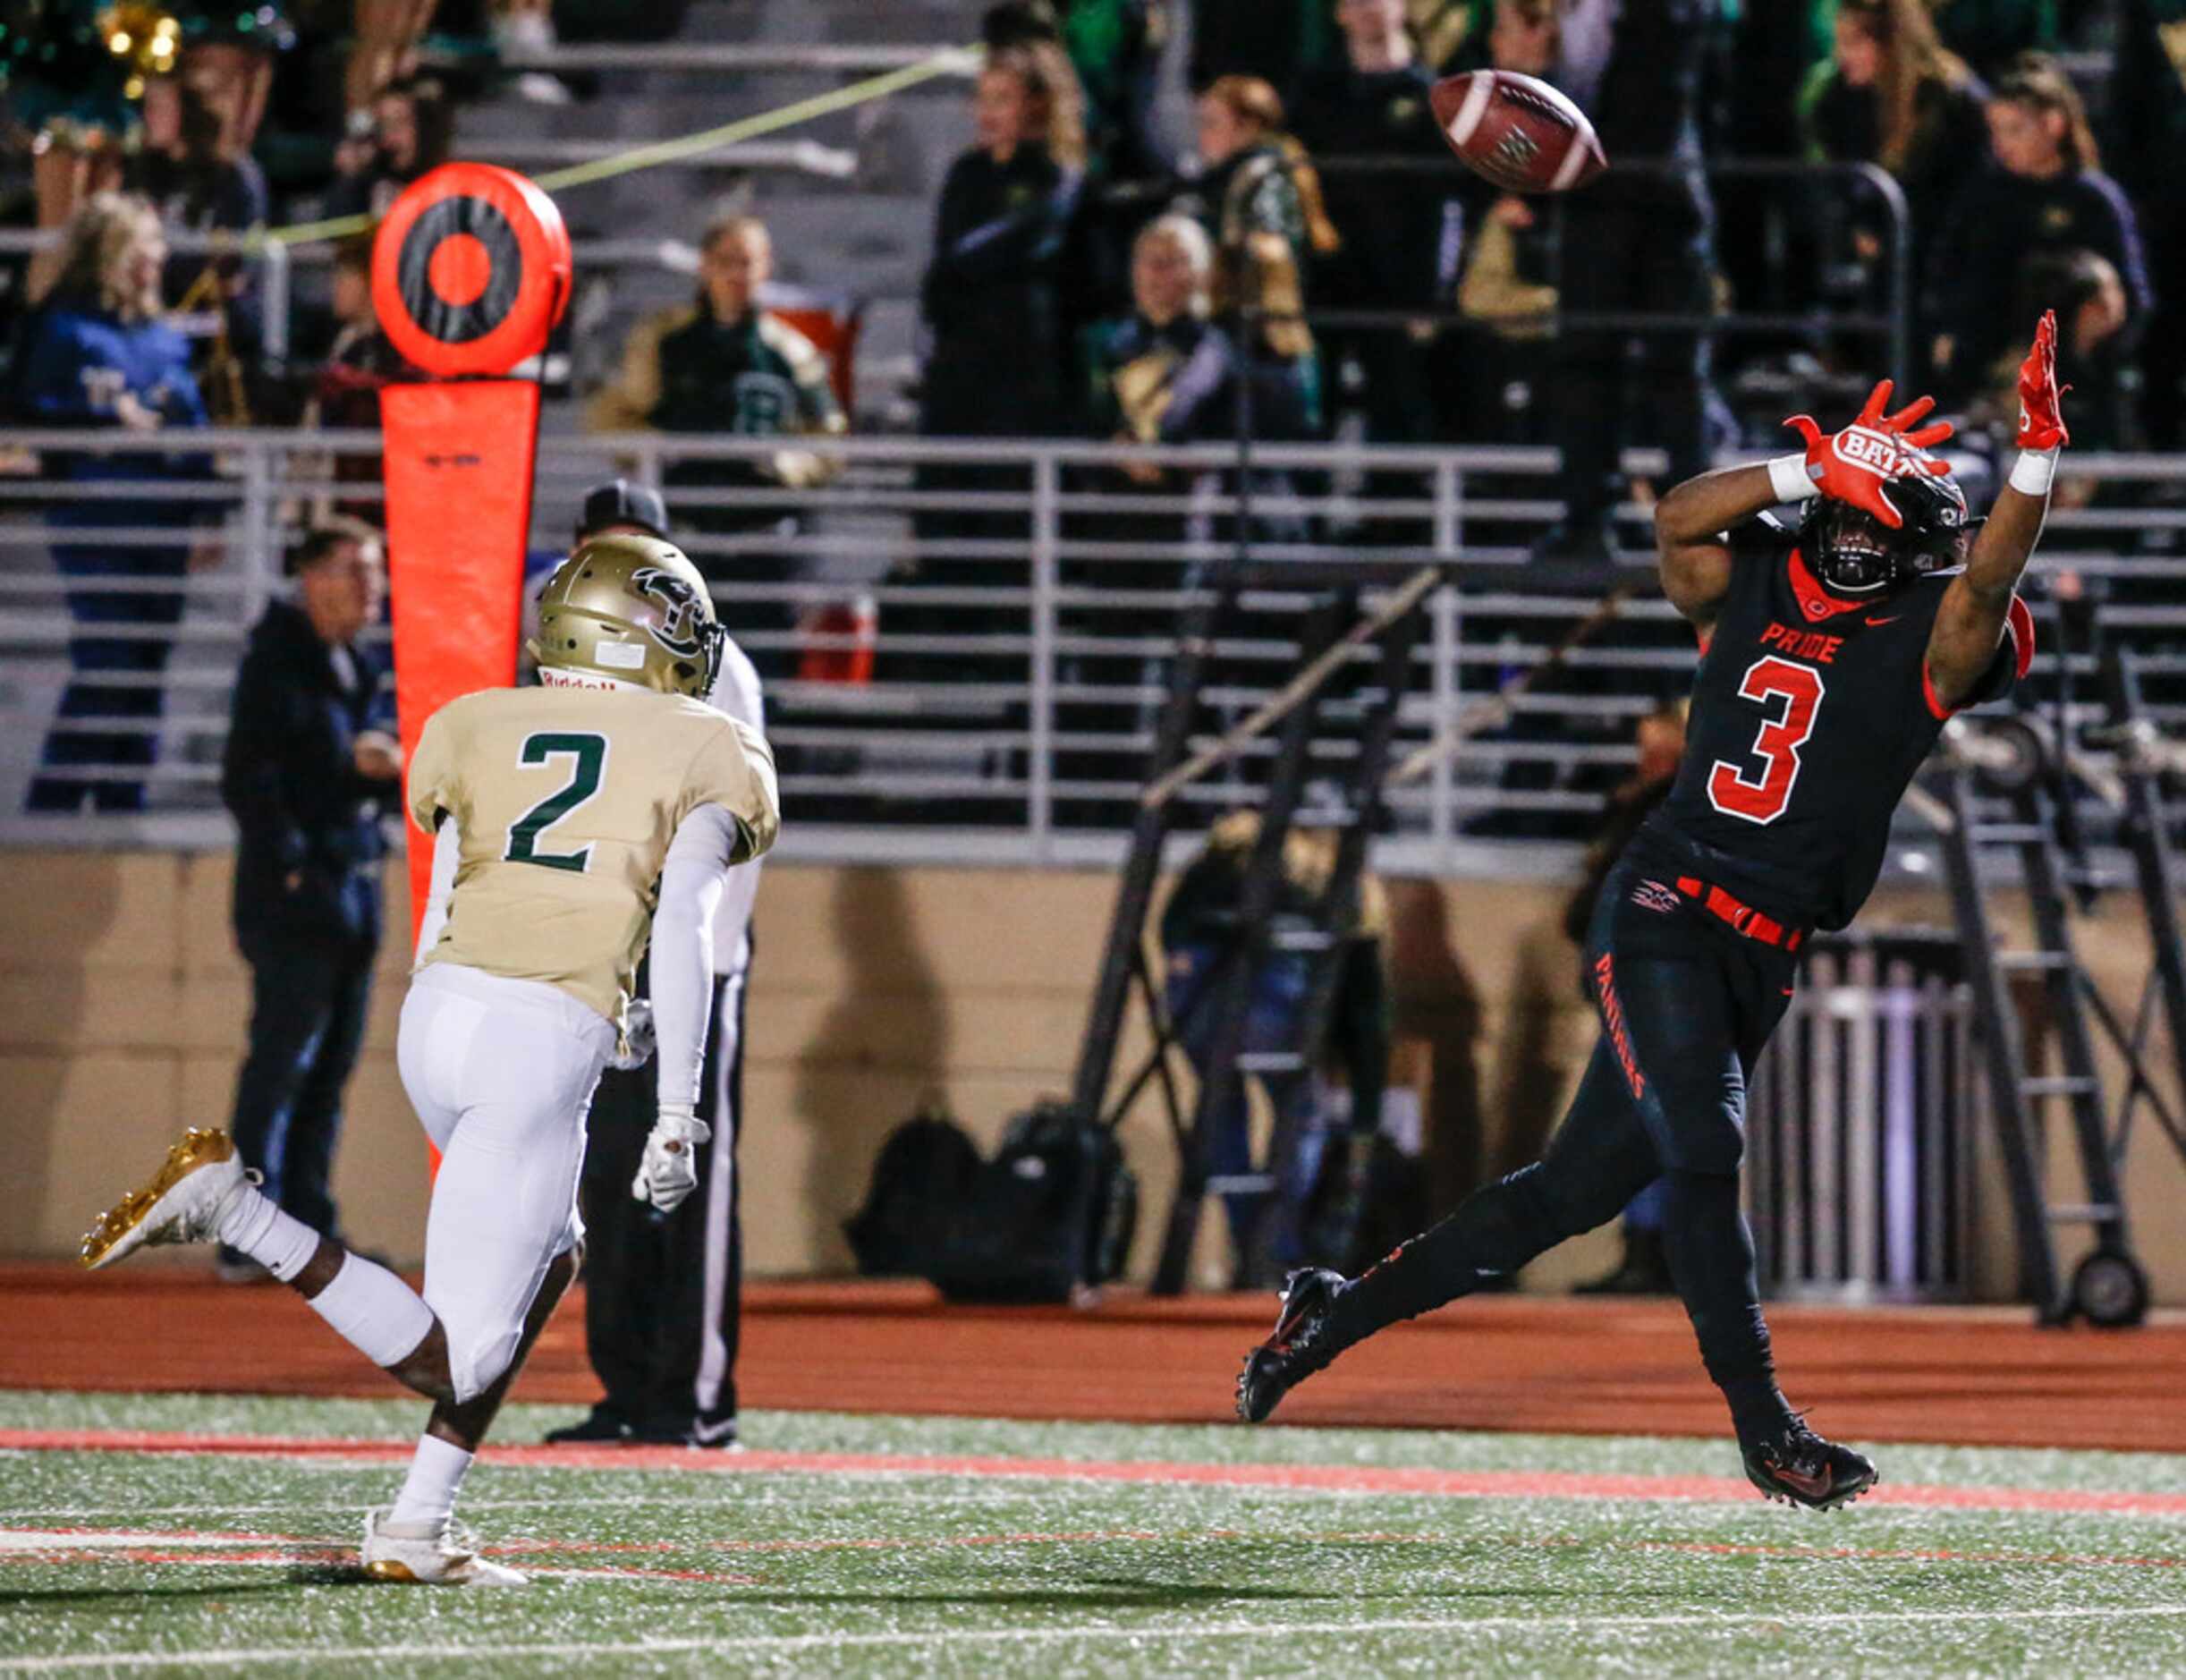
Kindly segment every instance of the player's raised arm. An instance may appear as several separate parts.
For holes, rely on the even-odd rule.
[[[1716,470],[1684,481],[1663,496],[1654,510],[1658,565],[1665,595],[1681,614],[1704,630],[1711,625],[1732,580],[1733,552],[1725,535],[1731,527],[1785,499],[1772,480],[1778,463]],[[1788,459],[1803,472],[1803,458],[1791,455]]]
[[[1928,655],[1929,679],[1937,700],[1953,708],[1971,698],[1997,653],[2016,587],[2042,531],[2057,456],[2070,440],[2062,416],[2055,365],[2055,324],[2054,311],[2045,311],[2020,373],[2019,457],[1972,547],[1965,571],[1952,584],[1937,611]]]

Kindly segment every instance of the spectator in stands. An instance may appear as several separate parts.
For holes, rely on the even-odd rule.
[[[758,299],[772,273],[772,245],[764,223],[741,214],[715,222],[701,240],[699,293],[691,303],[649,317],[631,333],[616,378],[595,395],[587,416],[592,429],[607,432],[653,429],[673,434],[799,439],[840,435],[848,428],[825,358],[802,334],[760,307]],[[796,508],[782,493],[813,489],[833,478],[840,464],[806,447],[786,446],[758,458],[674,462],[664,475],[686,518],[709,536],[746,539],[763,532],[779,540],[795,528]],[[693,556],[708,573],[733,583],[727,622],[765,674],[786,676],[794,659],[789,634],[797,615],[782,592],[795,566],[786,556],[739,549],[728,559],[700,547]]]
[[[220,789],[239,831],[233,910],[237,942],[254,978],[249,1049],[239,1073],[231,1129],[240,1153],[282,1209],[336,1242],[341,1226],[329,1181],[342,1117],[342,1095],[361,1043],[381,921],[382,815],[399,809],[402,766],[381,657],[360,639],[378,619],[385,590],[378,541],[370,529],[343,521],[311,530],[290,557],[296,599],[273,601],[254,630],[237,679]],[[218,1263],[223,1278],[241,1282],[262,1275],[245,1255],[223,1248]]]
[[[982,20],[982,39],[990,52],[1045,42],[1061,47],[1077,74],[1083,97],[1089,171],[1109,182],[1164,179],[1173,172],[1173,162],[1160,133],[1155,108],[1161,55],[1171,27],[1169,0],[1006,0],[989,6]]]
[[[1079,89],[1067,60],[1053,43],[1034,43],[993,53],[979,80],[973,106],[977,143],[953,164],[942,190],[932,259],[921,284],[922,314],[933,337],[924,372],[921,430],[928,436],[1041,436],[1064,429],[1059,260],[1081,186],[1086,153]]]
[[[368,113],[352,113],[349,135],[335,152],[336,180],[327,195],[325,208],[327,216],[363,215],[380,218],[409,184],[446,160],[453,142],[453,112],[441,84],[430,77],[413,76],[389,83],[377,90]]]
[[[78,629],[69,643],[72,673],[27,800],[34,811],[75,811],[88,800],[101,812],[140,811],[147,797],[143,773],[155,760],[171,628],[182,617],[184,576],[219,562],[219,547],[196,544],[193,528],[208,511],[203,504],[160,498],[157,485],[206,479],[211,465],[200,452],[153,443],[153,437],[204,426],[206,413],[182,337],[163,318],[159,287],[167,250],[157,212],[142,198],[101,191],[85,201],[68,223],[57,278],[25,328],[13,375],[16,409],[30,425],[117,430],[143,437],[145,447],[121,454],[89,449],[48,454],[43,471],[55,496],[47,517],[55,566],[66,580],[145,579],[144,591],[70,590],[67,606]],[[100,534],[112,526],[172,530],[175,541],[141,543]],[[120,490],[123,500],[68,495],[68,484]]]
[[[1794,164],[1805,154],[1804,137],[1787,115],[1797,111],[1809,79],[1834,55],[1833,0],[1740,0],[1717,10],[1707,72],[1707,148],[1742,163]],[[1741,311],[1807,314],[1817,309],[1820,283],[1828,278],[1820,220],[1794,177],[1773,173],[1714,176],[1709,184],[1722,235],[1716,252],[1733,306]],[[1802,352],[1809,343],[1804,335],[1741,335],[1733,347],[1750,359]]]
[[[1986,89],[1960,58],[1941,45],[1924,0],[1842,0],[1834,19],[1834,55],[1810,76],[1800,98],[1800,126],[1807,155],[1813,160],[1877,164],[1899,182],[1906,199],[1913,273],[1922,272],[1928,246],[1922,240],[1940,228],[1970,176],[1978,169],[1987,148]],[[1887,301],[1885,259],[1894,237],[1886,214],[1864,191],[1854,206],[1848,234],[1851,259],[1868,276],[1859,302],[1871,308]]]
[[[1434,431],[1423,346],[1433,339],[1430,314],[1447,309],[1462,214],[1443,136],[1428,101],[1434,78],[1415,55],[1402,0],[1341,0],[1335,11],[1345,41],[1345,59],[1306,79],[1292,108],[1293,132],[1308,152],[1319,157],[1345,154],[1410,160],[1434,167],[1346,174],[1330,201],[1330,217],[1340,242],[1310,274],[1315,304],[1330,309],[1419,312],[1408,327],[1323,334],[1332,364],[1352,360],[1361,369],[1368,437],[1374,442],[1426,442]]]
[[[2122,190],[2100,170],[2098,152],[2077,90],[2053,61],[2030,56],[1999,80],[1987,110],[1995,165],[1970,182],[1936,248],[1932,266],[1935,360],[1945,396],[1961,400],[1991,390],[2024,311],[2055,306],[2060,311],[2058,371],[2075,386],[2074,436],[2086,447],[2122,446],[2121,378],[2134,330],[2154,302],[2134,214]]]
[[[1326,1050],[1349,1077],[1351,1133],[1370,1136],[1379,1129],[1390,1048],[1387,985],[1383,953],[1388,924],[1386,894],[1369,875],[1360,881],[1357,907],[1342,926],[1330,928],[1326,890],[1335,864],[1339,830],[1324,825],[1343,818],[1338,789],[1312,787],[1283,849],[1284,880],[1271,926],[1274,931],[1334,933],[1341,939],[1338,976],[1321,1045],[1303,1039],[1317,962],[1302,950],[1267,949],[1252,976],[1241,1052],[1257,1056],[1301,1055],[1303,1067],[1257,1074],[1276,1116],[1278,1135],[1287,1130],[1294,1144],[1290,1161],[1273,1163],[1283,1178],[1276,1192],[1235,1192],[1223,1196],[1237,1252],[1239,1285],[1271,1282],[1247,1270],[1259,1220],[1271,1213],[1281,1221],[1269,1247],[1278,1262],[1301,1260],[1299,1225],[1326,1146],[1318,1065]],[[1220,988],[1244,942],[1240,913],[1246,869],[1261,831],[1258,810],[1246,808],[1225,815],[1211,827],[1204,849],[1181,877],[1163,910],[1160,936],[1166,963],[1166,1005],[1179,1040],[1203,1081],[1211,1068]],[[1248,1094],[1241,1079],[1230,1106],[1207,1118],[1212,1130],[1210,1167],[1218,1176],[1253,1172]]]
[[[1668,482],[1691,476],[1706,466],[1705,427],[1711,406],[1709,339],[1701,321],[1715,310],[1712,206],[1702,169],[1698,105],[1702,57],[1715,0],[1580,0],[1562,9],[1556,83],[1589,113],[1607,156],[1627,168],[1557,202],[1562,219],[1559,296],[1571,313],[1640,311],[1686,316],[1688,325],[1656,327],[1639,334],[1568,327],[1556,339],[1556,371],[1551,387],[1555,430],[1563,452],[1565,517],[1536,545],[1542,557],[1606,562],[1617,546],[1612,514],[1625,488],[1618,458],[1625,444],[1656,443],[1669,454]],[[1646,412],[1624,412],[1625,363],[1636,352]]]
[[[380,392],[387,385],[428,378],[396,350],[380,326],[370,289],[372,236],[361,233],[337,246],[334,267],[332,301],[338,331],[315,380],[301,419],[304,428],[380,430]],[[383,474],[378,455],[353,452],[331,453],[302,466],[299,475],[378,487]],[[336,513],[376,526],[384,525],[384,502],[377,495],[352,498],[318,497],[316,513],[321,520]]]
[[[1342,242],[1326,213],[1318,176],[1300,142],[1284,132],[1284,104],[1267,81],[1233,75],[1220,79],[1199,96],[1196,106],[1201,172],[1177,208],[1198,215],[1216,243],[1216,302],[1218,314],[1235,307],[1265,310],[1267,302],[1249,282],[1248,267],[1269,274],[1266,264],[1248,261],[1248,246],[1254,235],[1274,235],[1285,244],[1291,267],[1301,283],[1315,259],[1334,256]]]
[[[126,175],[127,185],[154,204],[169,233],[240,234],[267,222],[268,199],[264,173],[249,155],[227,156],[222,147],[222,118],[199,81],[186,73],[151,78],[144,91],[141,142]],[[243,355],[254,357],[263,338],[251,272],[236,255],[192,250],[172,259],[163,284],[169,306],[225,313],[229,335]]]
[[[174,73],[212,112],[216,130],[208,149],[223,159],[241,159],[252,157],[272,96],[278,56],[294,46],[297,36],[289,16],[278,3],[250,6],[178,5],[169,8],[179,14],[182,46]],[[146,82],[147,100],[158,78]]]
[[[2109,100],[2113,139],[2107,148],[2140,221],[2149,274],[2167,277],[2139,339],[2144,389],[2142,440],[2151,448],[2172,451],[2186,445],[2186,54],[2167,50],[2167,43],[2178,40],[2182,13],[2176,0],[2124,0]]]
[[[1552,216],[1519,195],[1502,193],[1480,181],[1468,186],[1463,265],[1456,299],[1460,314],[1484,330],[1464,335],[1459,361],[1450,370],[1445,428],[1464,441],[1529,444],[1543,441],[1542,409],[1557,299]],[[1556,63],[1558,18],[1551,0],[1504,0],[1496,9],[1488,43],[1492,67],[1535,76],[1546,75]]]
[[[1309,336],[1295,332],[1256,335],[1249,358],[1225,327],[1211,320],[1214,251],[1205,230],[1192,218],[1173,212],[1148,225],[1134,244],[1131,269],[1134,310],[1094,330],[1089,345],[1092,428],[1097,436],[1140,443],[1184,443],[1235,436],[1238,417],[1236,380],[1249,368],[1255,436],[1280,439],[1309,437],[1318,428],[1319,414],[1318,360]],[[1160,470],[1149,464],[1135,470],[1140,483],[1159,482]]]
[[[920,312],[931,339],[923,370],[919,429],[924,436],[1008,437],[1062,435],[1072,429],[1075,406],[1066,395],[1069,355],[1066,249],[1083,186],[1086,152],[1080,88],[1067,58],[1053,41],[1035,41],[990,53],[976,86],[972,110],[976,143],[951,165],[938,205],[932,259],[922,281]],[[1015,466],[926,462],[917,470],[918,488],[936,497],[916,519],[921,555],[891,579],[895,584],[1022,588],[1026,574],[1024,559],[951,554],[953,539],[1021,546],[1028,533],[1022,513],[952,507],[946,497],[973,493],[1027,494],[1028,476]],[[980,630],[1022,633],[1023,616],[1006,607],[957,607],[904,602],[884,621],[882,655],[892,675],[943,680],[974,668],[962,658],[908,652],[888,646],[886,636],[948,634]],[[1023,680],[1023,659],[1012,656],[979,670],[1001,681]]]

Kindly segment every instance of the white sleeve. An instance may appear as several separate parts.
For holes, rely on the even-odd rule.
[[[437,943],[446,921],[460,857],[461,838],[457,820],[453,812],[444,812],[435,834],[433,861],[428,897],[412,959],[419,962]]]
[[[716,978],[725,978],[742,972],[750,961],[749,933],[763,861],[756,860],[733,867],[728,873],[715,917],[714,951]]]
[[[685,817],[672,840],[663,865],[650,947],[650,988],[656,1032],[658,1101],[664,1105],[695,1105],[699,1097],[713,994],[714,923],[739,839],[738,819],[724,806],[705,803]]]
[[[724,638],[721,663],[714,687],[705,699],[709,705],[763,734],[765,730],[764,709],[760,681],[755,666],[734,640]]]

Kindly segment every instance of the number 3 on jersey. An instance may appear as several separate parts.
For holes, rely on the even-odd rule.
[[[1758,660],[1745,674],[1737,691],[1741,698],[1766,705],[1781,701],[1782,712],[1762,725],[1750,752],[1761,763],[1758,776],[1750,776],[1746,768],[1720,759],[1714,763],[1706,788],[1712,806],[1722,813],[1765,827],[1778,819],[1788,806],[1800,767],[1799,750],[1813,733],[1817,712],[1825,692],[1820,675],[1814,668],[1772,655]]]
[[[563,758],[573,761],[572,774],[564,785],[533,806],[510,827],[504,860],[580,873],[588,869],[592,849],[589,844],[572,853],[542,852],[538,844],[549,830],[593,797],[599,790],[607,754],[607,739],[599,734],[543,732],[526,736],[520,751],[520,764],[528,767],[546,766]]]

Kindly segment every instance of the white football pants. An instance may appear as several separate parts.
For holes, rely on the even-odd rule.
[[[572,997],[543,982],[508,979],[456,964],[435,963],[415,974],[401,1015],[397,1064],[406,1092],[443,1159],[430,1198],[423,1298],[444,1326],[455,1394],[466,1401],[491,1387],[513,1360],[524,1321],[553,1259],[572,1247],[581,1235],[575,1205],[589,1105],[616,1039],[611,1023]]]

